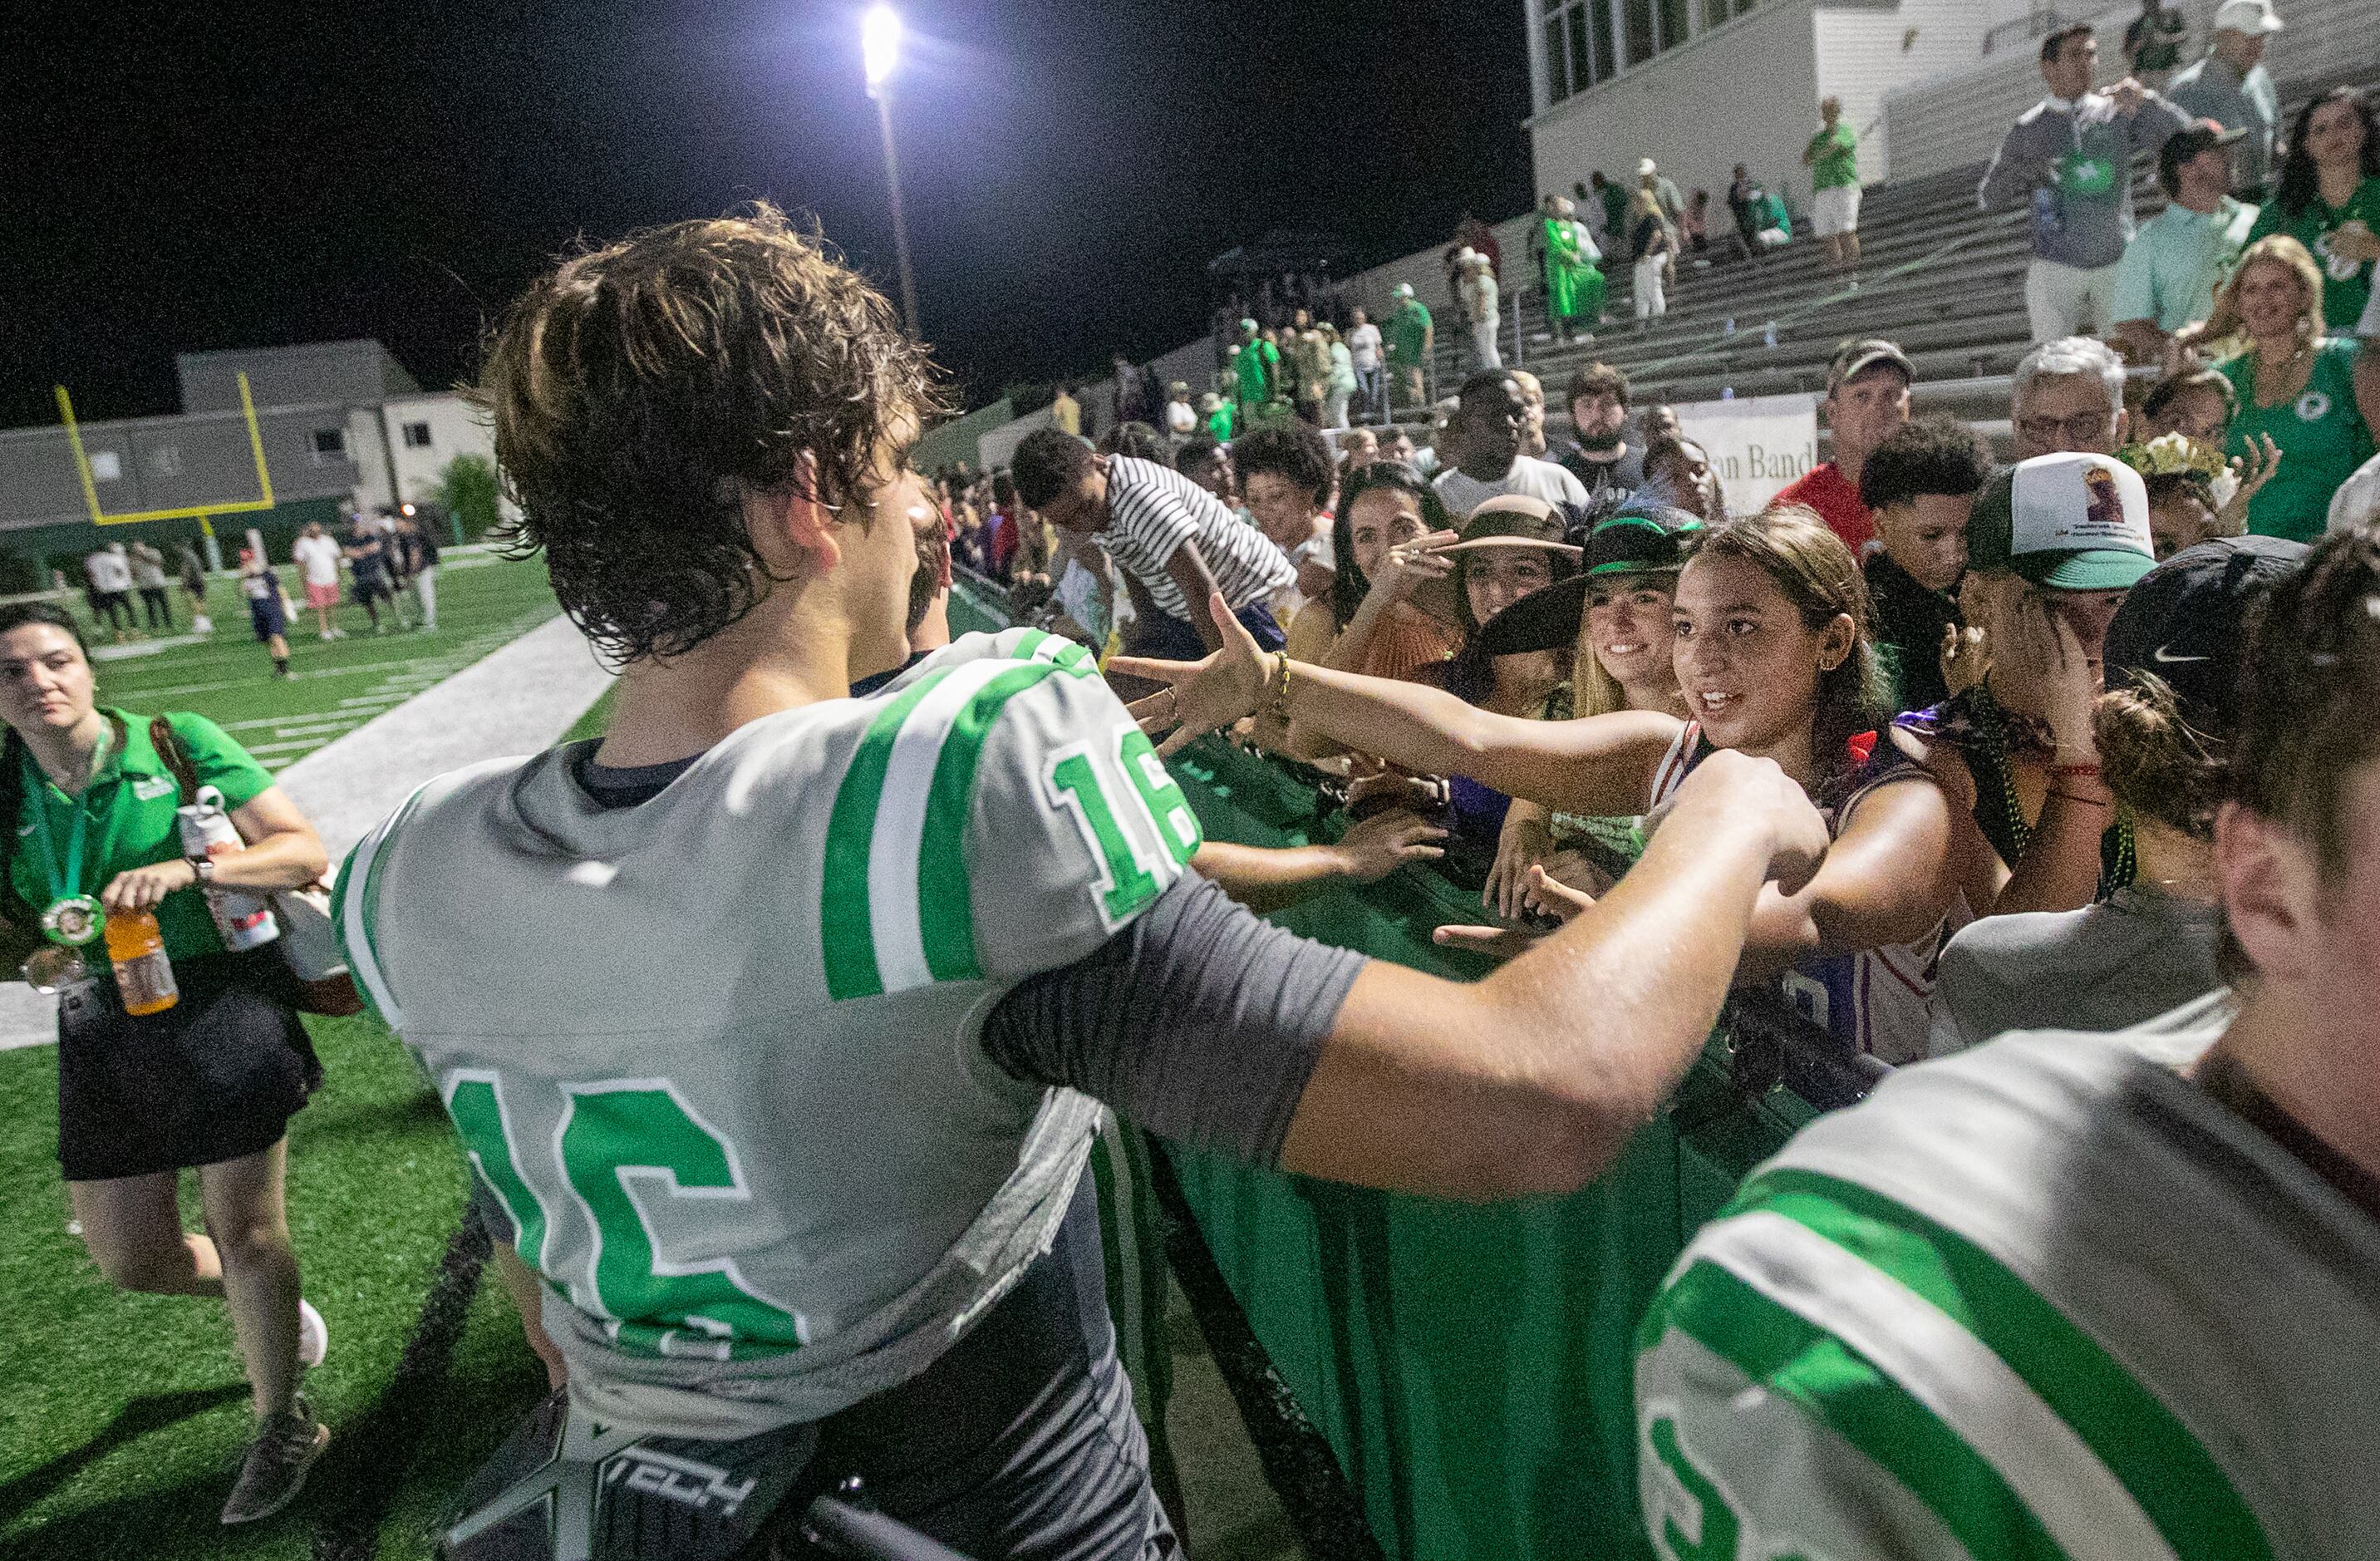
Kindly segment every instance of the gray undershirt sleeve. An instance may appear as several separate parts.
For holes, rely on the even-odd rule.
[[[1276,1165],[1297,1103],[1365,957],[1303,938],[1260,920],[1196,872],[1184,872],[1145,914],[1082,961],[1027,979],[995,1005],[980,1035],[984,1052],[1014,1078],[1080,1090],[1160,1136],[1262,1165]]]

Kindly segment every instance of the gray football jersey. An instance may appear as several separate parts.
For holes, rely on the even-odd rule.
[[[1092,1102],[1013,1079],[982,1056],[977,1036],[991,1001],[1021,979],[1082,958],[1158,898],[1200,842],[1187,801],[1080,648],[1026,629],[968,638],[927,659],[879,695],[787,711],[744,726],[643,806],[601,808],[572,776],[573,746],[435,780],[357,848],[341,874],[335,921],[371,1002],[430,1069],[480,1176],[514,1216],[521,1254],[548,1282],[547,1321],[590,1399],[616,1388],[650,1421],[710,1414],[684,1393],[756,1402],[755,1420],[816,1418],[920,1371],[1049,1244],[1096,1128]]]

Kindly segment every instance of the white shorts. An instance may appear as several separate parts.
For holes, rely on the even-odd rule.
[[[1854,185],[1815,190],[1812,208],[1812,232],[1821,238],[1856,232],[1862,190]]]

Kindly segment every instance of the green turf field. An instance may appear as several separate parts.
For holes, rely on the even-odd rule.
[[[103,701],[139,712],[187,710],[213,718],[269,767],[278,769],[478,660],[557,613],[540,564],[506,562],[492,553],[449,553],[436,578],[441,623],[437,631],[373,635],[362,609],[342,604],[334,620],[349,637],[326,643],[320,640],[311,612],[300,609],[290,633],[293,677],[275,680],[266,649],[254,640],[236,580],[216,579],[209,591],[214,633],[204,640],[188,634],[187,603],[176,587],[173,599],[180,633],[115,645],[105,631],[91,626],[79,596],[73,604],[91,640]],[[294,600],[303,600],[292,569],[283,569]]]
[[[123,1295],[102,1281],[72,1232],[54,1155],[55,1058],[47,1046],[0,1054],[0,1287],[10,1317],[0,1355],[0,1557],[423,1558],[446,1497],[542,1392],[542,1372],[523,1344],[510,1302],[455,1240],[466,1176],[443,1115],[415,1064],[374,1020],[311,1020],[328,1086],[292,1124],[288,1201],[307,1290],[331,1326],[332,1352],[306,1388],[337,1437],[295,1506],[260,1526],[226,1531],[216,1517],[250,1427],[246,1386],[222,1307],[209,1300]],[[102,697],[137,711],[191,709],[221,721],[272,764],[285,764],[536,626],[555,611],[538,566],[463,563],[441,570],[439,633],[368,637],[359,610],[342,609],[349,640],[294,639],[298,677],[276,683],[229,587],[216,583],[214,640],[101,664]],[[580,725],[593,731],[608,706],[600,704]]]

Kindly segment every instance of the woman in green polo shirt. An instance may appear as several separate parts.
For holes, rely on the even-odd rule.
[[[2290,137],[2275,200],[2265,207],[2251,233],[2251,240],[2275,234],[2289,235],[2305,246],[2324,273],[2324,319],[2328,329],[2346,335],[2356,331],[2371,295],[2376,261],[2380,261],[2380,130],[2370,99],[2361,88],[2340,87],[2313,100],[2301,113]]]
[[[320,1315],[303,1301],[284,1210],[285,1127],[321,1074],[294,1006],[298,988],[275,945],[227,953],[200,884],[263,891],[306,886],[326,869],[326,853],[310,824],[251,757],[211,722],[191,714],[165,718],[200,784],[218,787],[247,848],[201,866],[185,857],[176,812],[185,799],[143,717],[96,705],[92,670],[71,617],[45,603],[0,607],[0,808],[9,825],[0,839],[0,929],[36,952],[28,971],[59,994],[59,1154],[74,1213],[95,1264],[116,1286],[136,1291],[221,1297],[226,1303],[253,1391],[260,1426],[223,1514],[227,1524],[265,1517],[291,1500],[330,1435],[297,1392],[303,1366],[320,1361],[327,1340]],[[102,916],[153,912],[179,993],[172,1006],[140,1018],[128,1015],[110,978]],[[197,1166],[208,1235],[186,1233],[176,1205],[177,1171]]]
[[[2372,429],[2380,410],[2359,406],[2354,370],[2360,345],[2351,337],[2325,337],[2322,328],[2322,274],[2302,244],[2287,236],[2273,236],[2252,244],[2220,295],[2204,335],[2209,341],[2243,332],[2251,346],[2219,368],[2238,392],[2240,407],[2228,433],[2229,454],[2247,459],[2267,436],[2280,452],[2279,465],[2250,504],[2247,529],[2254,533],[2309,543],[2323,534],[2332,494],[2374,451]]]

